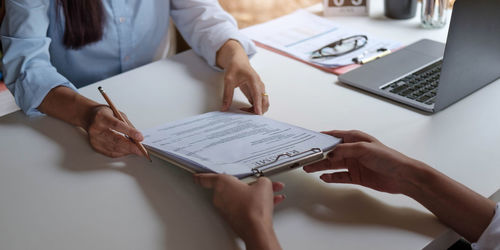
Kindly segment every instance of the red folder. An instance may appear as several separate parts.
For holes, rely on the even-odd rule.
[[[362,65],[356,64],[352,64],[344,66],[342,66],[334,68],[323,67],[304,60],[300,59],[289,54],[261,43],[254,41],[256,45],[260,47],[274,52],[282,55],[299,61],[319,69],[329,73],[332,73],[338,75],[345,73],[358,67]]]

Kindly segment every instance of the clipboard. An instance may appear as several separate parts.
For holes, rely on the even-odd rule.
[[[191,173],[224,173],[232,175],[247,182],[251,182],[262,176],[270,176],[322,160],[337,145],[341,143],[341,139],[264,117],[242,112],[226,112],[214,111],[162,124],[153,128],[143,131],[144,139],[143,144],[151,155]]]
[[[292,155],[288,153],[278,154],[274,160],[258,167],[252,168],[251,170],[253,174],[239,179],[242,181],[249,184],[255,182],[260,177],[268,177],[314,163],[322,160],[326,158],[327,154],[334,150],[324,151],[319,148],[311,148],[311,149]],[[167,162],[175,166],[185,170],[192,174],[201,173],[190,167],[157,151],[153,148],[146,145],[145,146],[149,153],[155,157]],[[273,164],[274,164],[282,159],[287,157],[291,159],[283,161],[279,164],[272,167],[266,167]]]

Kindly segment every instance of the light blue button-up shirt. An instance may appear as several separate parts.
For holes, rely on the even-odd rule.
[[[51,89],[58,86],[64,86],[76,89],[153,61],[165,39],[171,17],[180,32],[196,53],[204,58],[208,64],[216,68],[216,53],[227,40],[232,39],[238,40],[249,56],[255,53],[255,46],[248,38],[239,33],[234,19],[221,8],[217,0],[102,0],[105,11],[106,21],[104,28],[104,36],[101,41],[88,45],[78,50],[67,49],[63,44],[64,26],[64,16],[61,11],[56,9],[56,0],[6,0],[6,14],[0,30],[1,40],[4,52],[3,63],[4,81],[14,96],[17,103],[25,113],[31,116],[40,114],[37,108]]]

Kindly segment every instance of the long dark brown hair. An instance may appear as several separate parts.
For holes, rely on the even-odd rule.
[[[65,30],[63,39],[63,43],[67,48],[74,49],[79,49],[86,45],[102,40],[103,34],[103,30],[105,19],[105,14],[103,5],[101,0],[57,0],[57,8],[61,7],[65,17]]]

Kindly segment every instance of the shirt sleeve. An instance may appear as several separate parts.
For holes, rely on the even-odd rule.
[[[233,39],[239,42],[246,52],[249,57],[256,53],[255,45],[250,39],[239,32],[235,19],[229,14],[223,10],[217,0],[171,0],[171,8],[170,13],[173,20],[181,34],[196,53],[200,55],[206,60],[208,64],[218,70],[222,70],[216,66],[216,53],[226,41]]]
[[[3,64],[2,69],[5,76],[4,80],[6,85],[15,97],[16,102],[28,116],[34,116],[41,115],[37,108],[41,103],[50,90],[58,86],[66,86],[76,91],[75,87],[53,67],[50,61],[49,47],[51,39],[47,37],[47,33],[49,22],[48,9],[50,5],[50,0],[35,1],[31,0],[5,0],[6,13],[0,31],[0,38],[2,43],[4,55],[2,59]]]
[[[491,222],[482,234],[477,242],[472,244],[472,249],[477,250],[500,250],[500,203],[498,203],[496,207],[495,214]]]

